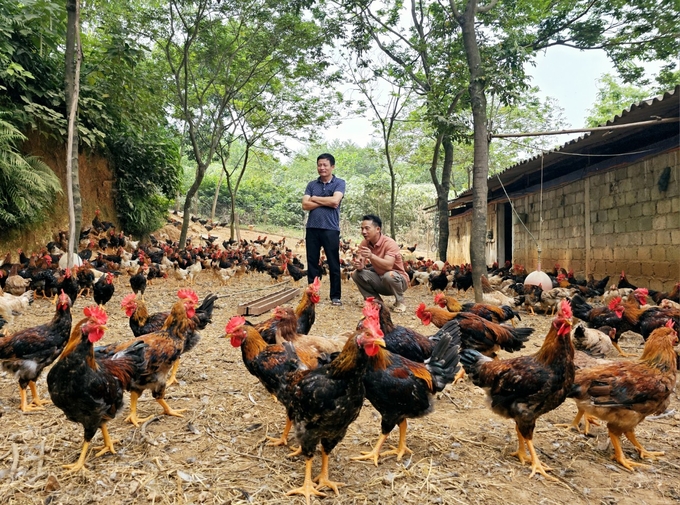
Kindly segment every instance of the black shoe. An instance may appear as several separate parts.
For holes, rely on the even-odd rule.
[[[331,305],[334,306],[341,306],[343,305],[341,300],[339,299],[335,299],[331,300]]]

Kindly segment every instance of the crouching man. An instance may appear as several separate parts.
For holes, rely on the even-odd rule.
[[[357,259],[354,263],[355,270],[351,276],[364,298],[373,297],[382,300],[381,295],[395,296],[395,303],[392,308],[396,312],[404,312],[406,308],[404,302],[404,294],[409,284],[409,278],[405,270],[399,247],[393,239],[381,233],[382,222],[379,216],[370,214],[362,217],[361,232],[364,239],[359,246]]]

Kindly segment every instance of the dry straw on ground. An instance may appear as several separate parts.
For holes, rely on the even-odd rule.
[[[0,374],[0,427],[0,502],[6,504],[177,504],[304,503],[304,497],[285,497],[285,492],[303,483],[304,461],[287,459],[287,448],[266,446],[266,435],[280,435],[286,414],[242,364],[240,352],[222,337],[225,324],[239,303],[261,294],[243,292],[268,285],[269,277],[248,274],[239,284],[221,288],[213,320],[196,349],[182,358],[178,384],[169,388],[166,399],[172,407],[187,409],[183,418],[156,416],[137,428],[123,422],[126,410],[108,425],[118,453],[88,459],[85,471],[75,475],[65,474],[60,465],[75,461],[82,446],[82,427],[67,420],[57,408],[49,404],[45,411],[20,413],[16,381],[6,373]],[[435,412],[425,418],[409,421],[408,444],[414,453],[398,463],[393,457],[383,460],[377,468],[368,462],[352,462],[349,458],[371,448],[379,434],[380,418],[368,402],[346,437],[331,454],[330,478],[345,482],[339,497],[313,498],[313,503],[341,504],[454,503],[492,504],[563,503],[668,503],[680,500],[679,416],[673,414],[642,422],[636,434],[646,448],[666,451],[666,455],[646,468],[630,473],[612,461],[605,428],[593,427],[589,437],[555,428],[553,424],[570,422],[576,410],[570,401],[539,419],[534,440],[542,460],[553,468],[558,483],[528,477],[530,470],[508,455],[517,448],[513,424],[492,414],[486,406],[482,392],[467,381],[447,388],[435,401]],[[331,307],[327,300],[328,286],[324,285],[314,333],[330,335],[352,330],[360,316],[358,291],[349,284],[344,284],[344,307]],[[127,320],[118,305],[129,289],[127,276],[117,283],[115,296],[107,306],[110,318],[104,344],[130,336]],[[155,281],[145,292],[150,311],[166,310],[174,301],[178,285],[173,280]],[[434,328],[423,328],[412,313],[419,301],[432,302],[425,288],[415,288],[407,292],[408,313],[395,315],[396,322],[432,333]],[[51,319],[54,308],[48,301],[37,300],[28,312],[15,320],[14,329]],[[550,325],[548,317],[525,315],[522,323],[538,330],[523,352],[535,352]],[[210,272],[202,272],[195,287],[201,298],[219,288]],[[158,414],[162,411],[147,391],[139,401],[140,417]],[[640,337],[624,339],[625,350],[640,353]],[[90,300],[78,300],[74,309],[77,318]],[[47,395],[44,372],[37,385],[42,395]],[[630,444],[623,443],[627,456],[638,459]],[[675,393],[670,408],[679,409]],[[100,444],[101,434],[96,434],[94,445]],[[397,432],[387,442],[396,443]]]

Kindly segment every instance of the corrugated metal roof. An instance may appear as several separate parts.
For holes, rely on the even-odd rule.
[[[499,177],[505,187],[515,184],[526,186],[535,184],[536,177],[531,178],[532,174],[540,173],[542,162],[545,181],[575,170],[582,170],[585,165],[599,163],[609,155],[613,156],[622,152],[630,152],[652,143],[678,134],[680,130],[678,123],[661,123],[657,125],[643,125],[635,127],[587,133],[562,145],[549,152],[537,155],[512,166],[488,179],[489,196],[501,188]],[[663,118],[677,118],[680,113],[680,84],[675,89],[662,95],[632,105],[602,126],[629,124]],[[472,203],[472,188],[449,202],[449,209]],[[572,154],[584,155],[577,157]]]

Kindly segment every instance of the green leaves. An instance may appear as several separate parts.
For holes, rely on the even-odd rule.
[[[16,128],[0,118],[0,228],[5,229],[14,228],[40,221],[46,211],[54,202],[56,195],[62,191],[59,180],[49,167],[42,162],[36,157],[22,155],[15,144],[26,139]]]

